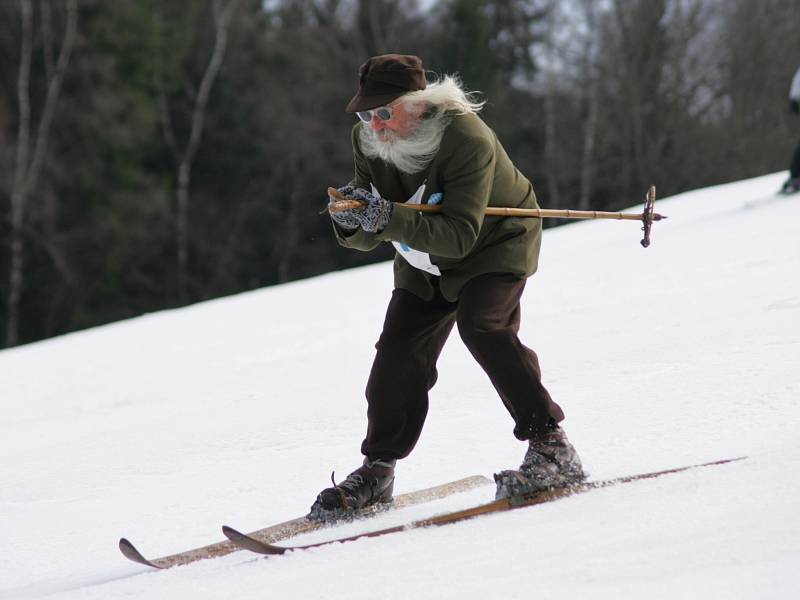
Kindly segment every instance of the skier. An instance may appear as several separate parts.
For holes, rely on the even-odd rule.
[[[790,175],[788,180],[783,184],[781,192],[784,194],[791,194],[800,191],[800,143],[798,143],[794,150],[792,160],[790,166]],[[791,82],[789,97],[789,107],[791,112],[796,115],[800,113],[800,68],[798,68]]]
[[[490,379],[515,423],[514,436],[528,444],[521,467],[496,474],[497,498],[582,481],[585,477],[578,455],[559,425],[565,415],[542,384],[538,356],[519,341],[520,299],[527,279],[537,268],[542,229],[540,219],[483,217],[487,205],[538,208],[532,185],[513,165],[494,133],[477,115],[484,104],[463,90],[457,77],[445,76],[428,84],[420,57],[390,54],[372,57],[360,67],[358,91],[345,109],[359,118],[351,133],[355,170],[353,179],[338,191],[347,198],[361,200],[363,208],[330,213],[337,240],[342,246],[368,252],[383,242],[391,242],[397,251],[394,263],[395,284],[366,389],[368,426],[361,448],[364,463],[341,482],[320,492],[309,515],[324,521],[372,504],[391,501],[396,461],[409,455],[419,438],[428,408],[428,392],[437,380],[436,361],[455,323],[465,344]],[[442,213],[425,215],[395,202],[442,204]]]

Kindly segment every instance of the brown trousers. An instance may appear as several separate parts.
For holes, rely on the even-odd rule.
[[[436,282],[434,298],[428,302],[405,290],[395,289],[387,310],[382,334],[376,345],[377,352],[367,385],[368,432],[360,450],[371,459],[399,459],[408,456],[418,441],[428,410],[428,392],[437,380],[436,362],[455,322],[463,341],[490,379],[515,423],[514,434],[520,440],[529,439],[564,419],[564,415],[542,384],[537,355],[519,341],[518,335],[520,320],[520,300],[526,281],[509,274],[493,273],[474,278],[463,287],[457,302],[449,302],[441,295]]]

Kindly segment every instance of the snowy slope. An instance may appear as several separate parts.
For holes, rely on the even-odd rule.
[[[626,222],[582,222],[545,232],[541,266],[524,295],[522,339],[540,354],[546,385],[568,414],[564,425],[594,479],[743,455],[746,461],[595,492],[546,505],[433,530],[423,530],[266,559],[243,553],[158,573],[126,561],[115,548],[123,534],[152,557],[219,540],[222,522],[250,531],[303,513],[334,469],[341,477],[360,462],[358,448],[365,426],[363,390],[391,287],[391,265],[379,264],[147,316],[0,353],[0,598],[138,598],[201,599],[322,598],[800,598],[800,240],[800,198],[773,198],[783,173],[660,199],[656,208],[670,219],[655,225],[651,249],[641,249],[637,224]],[[398,466],[397,493],[518,465],[525,447],[511,436],[512,423],[487,380],[454,334],[442,357],[426,429],[415,453]],[[349,525],[340,532],[373,529],[492,498],[487,487],[430,505],[387,514],[370,523]],[[325,540],[332,532],[315,532],[297,541]]]

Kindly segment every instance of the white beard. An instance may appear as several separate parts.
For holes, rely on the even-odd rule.
[[[361,123],[359,130],[359,140],[362,152],[369,159],[379,158],[405,173],[412,174],[424,170],[430,163],[438,152],[445,129],[452,118],[444,111],[439,110],[429,117],[422,119],[410,135],[402,138],[392,131],[384,129],[381,134],[374,132],[368,123]]]

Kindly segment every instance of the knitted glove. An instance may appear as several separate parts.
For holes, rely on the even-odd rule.
[[[352,231],[356,230],[360,225],[359,221],[354,217],[353,210],[344,210],[346,211],[334,212],[329,212],[332,220],[340,227],[345,230]],[[355,188],[349,185],[337,189],[338,191],[346,197],[350,199]],[[329,196],[329,202],[332,203],[335,199]]]
[[[393,203],[390,202],[363,189],[346,186],[338,190],[347,198],[360,201],[364,205],[360,208],[351,209],[331,214],[332,219],[344,229],[354,229],[359,226],[366,232],[375,233],[381,232],[387,225],[393,213]]]

